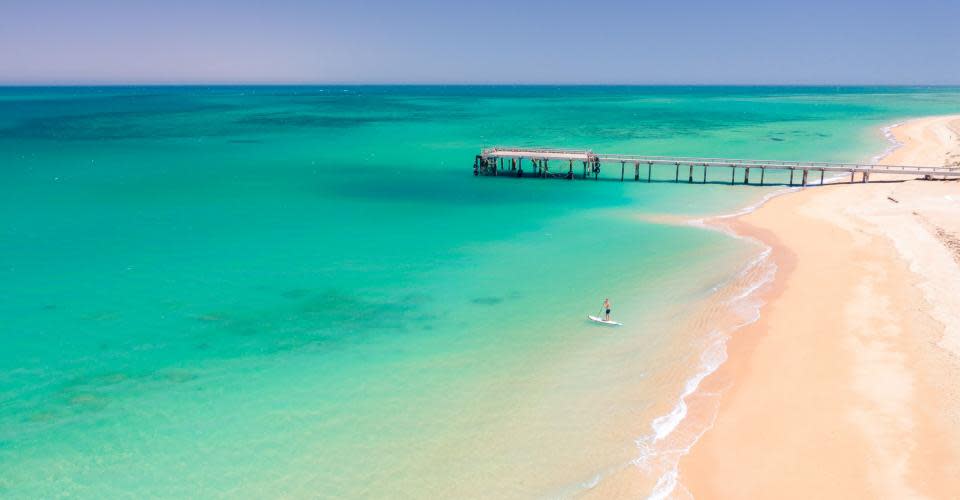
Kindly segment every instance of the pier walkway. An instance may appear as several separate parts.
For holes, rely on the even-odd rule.
[[[653,177],[654,167],[673,167],[674,173],[673,182],[679,182],[683,173],[686,182],[693,183],[696,166],[698,180],[706,184],[708,169],[731,169],[730,184],[737,182],[738,168],[743,174],[742,184],[750,184],[750,174],[754,172],[755,184],[764,185],[767,170],[790,172],[789,185],[794,185],[794,175],[799,172],[800,177],[797,185],[808,186],[811,171],[819,175],[818,183],[823,185],[825,173],[839,173],[850,174],[850,182],[855,182],[858,173],[860,182],[869,182],[871,173],[890,174],[931,179],[960,178],[960,167],[931,167],[846,163],[778,161],[773,160],[652,156],[597,153],[587,150],[517,147],[492,147],[483,149],[474,162],[474,175],[507,176],[522,177],[526,176],[564,178],[600,179],[601,165],[620,165],[620,181],[625,180],[627,173],[632,173],[634,181],[640,181],[642,172],[648,183]],[[759,169],[759,180],[755,177]],[[641,172],[642,167],[647,171]]]

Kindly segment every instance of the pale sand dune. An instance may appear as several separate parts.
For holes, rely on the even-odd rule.
[[[771,244],[779,270],[759,321],[738,333],[729,345],[729,361],[705,383],[704,390],[725,390],[717,419],[681,464],[679,493],[685,488],[697,498],[960,498],[960,211],[960,182],[911,181],[899,183],[841,184],[795,192],[774,199],[755,212],[729,222],[734,230]],[[960,161],[960,117],[932,117],[910,121],[894,129],[894,136],[904,145],[882,160],[893,164],[942,165]]]

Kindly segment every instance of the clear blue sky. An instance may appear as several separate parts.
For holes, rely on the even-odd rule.
[[[742,1],[518,1],[455,2],[438,0],[392,1],[384,0],[334,1],[278,0],[191,1],[101,0],[0,0],[0,83],[476,83],[801,84],[960,84],[960,0]]]

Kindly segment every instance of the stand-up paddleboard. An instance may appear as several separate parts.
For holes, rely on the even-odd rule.
[[[606,325],[613,326],[622,326],[622,323],[611,320],[605,320],[600,317],[588,315],[588,319],[594,322]]]

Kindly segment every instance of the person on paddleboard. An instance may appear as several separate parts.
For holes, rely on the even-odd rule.
[[[606,321],[610,321],[611,305],[609,298],[605,298],[604,302],[603,303],[603,308],[605,311],[604,320]]]

